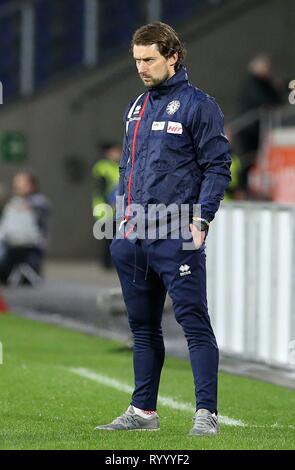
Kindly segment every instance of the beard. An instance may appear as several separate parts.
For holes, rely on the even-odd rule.
[[[144,85],[148,88],[152,88],[157,86],[161,84],[166,81],[169,77],[168,71],[164,76],[155,78],[148,76],[149,77],[144,77],[140,76],[141,79]]]

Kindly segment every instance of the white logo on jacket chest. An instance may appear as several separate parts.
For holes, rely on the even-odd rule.
[[[170,122],[169,120],[167,128],[167,133],[178,134],[182,134],[183,132],[183,128],[181,123],[177,122]]]
[[[166,112],[170,115],[172,115],[178,110],[180,106],[180,102],[177,100],[173,100],[168,104],[166,108]]]

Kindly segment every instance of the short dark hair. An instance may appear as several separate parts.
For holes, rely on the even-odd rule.
[[[116,141],[105,141],[98,143],[97,147],[99,152],[104,153],[114,148],[119,148],[121,147],[119,143]]]
[[[143,26],[136,30],[133,36],[131,43],[131,51],[133,51],[134,45],[149,45],[156,44],[161,55],[167,59],[176,53],[178,53],[178,59],[175,65],[176,70],[183,61],[185,57],[186,51],[183,44],[175,30],[167,24],[160,22],[155,22]]]

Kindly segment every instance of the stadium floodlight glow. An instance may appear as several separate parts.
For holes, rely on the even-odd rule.
[[[1,80],[0,83],[0,104],[3,104],[3,86]]]

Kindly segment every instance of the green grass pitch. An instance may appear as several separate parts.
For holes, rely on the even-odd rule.
[[[158,408],[161,419],[161,430],[157,432],[106,432],[93,430],[97,424],[109,422],[126,409],[131,398],[127,392],[72,373],[71,368],[82,368],[132,386],[133,380],[132,353],[121,343],[90,336],[59,327],[47,325],[9,314],[0,316],[0,340],[3,346],[3,363],[0,368],[0,449],[106,449],[110,450],[137,449],[157,450],[222,449],[295,449],[295,391],[262,382],[220,373],[219,388],[219,414],[242,421],[246,426],[235,426],[221,425],[221,433],[214,437],[188,437],[192,422],[193,410],[175,410],[161,403]],[[181,402],[194,404],[193,382],[190,366],[188,361],[166,358],[162,375],[160,394]]]

